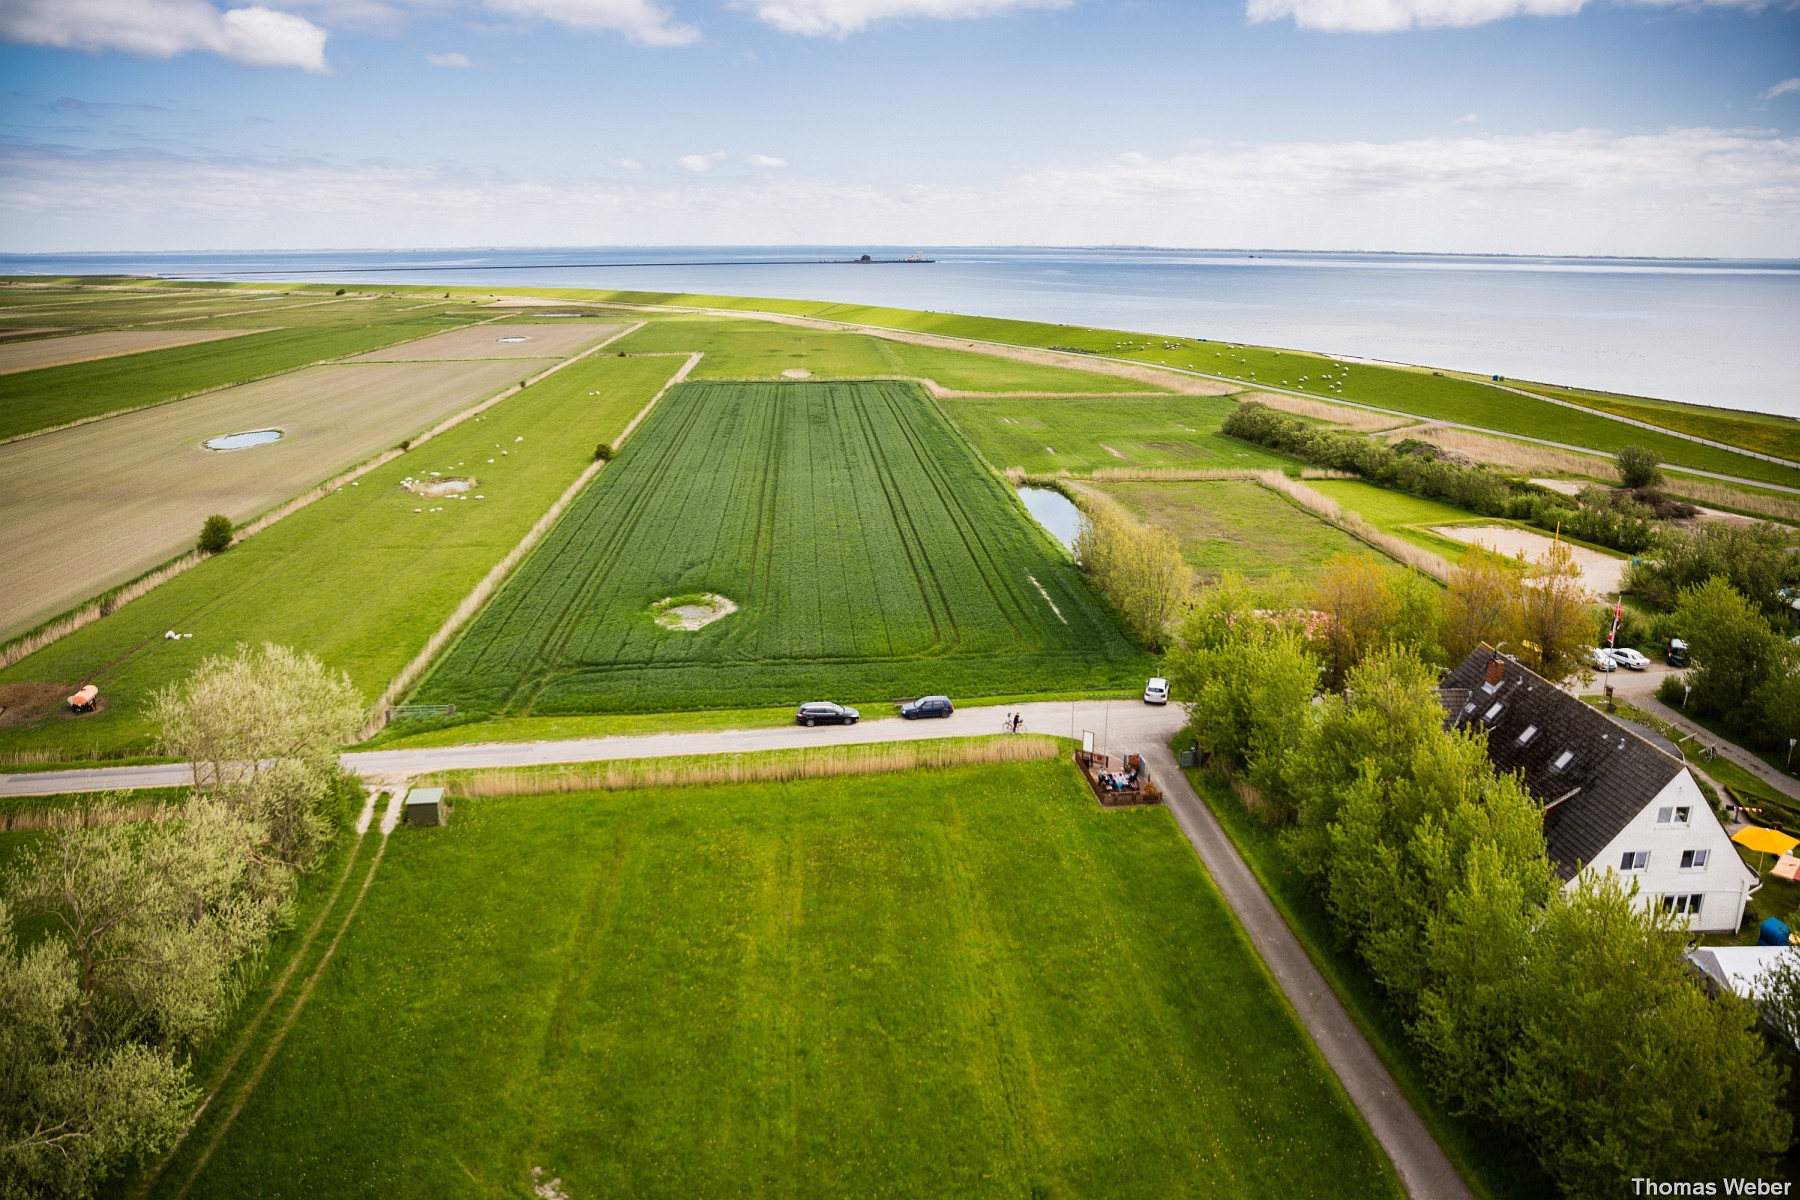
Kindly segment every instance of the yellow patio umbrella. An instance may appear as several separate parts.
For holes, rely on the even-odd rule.
[[[1746,848],[1766,854],[1784,855],[1800,845],[1800,840],[1772,828],[1753,826],[1747,826],[1731,836],[1734,842]]]

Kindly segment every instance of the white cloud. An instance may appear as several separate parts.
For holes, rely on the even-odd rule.
[[[1761,100],[1768,101],[1784,95],[1800,92],[1800,77],[1794,77],[1782,81],[1772,86],[1761,95]]]
[[[548,21],[574,30],[616,32],[637,43],[650,46],[681,46],[697,41],[701,33],[694,26],[677,22],[668,9],[652,0],[485,0],[485,7],[494,13],[526,19]]]
[[[1457,118],[1454,124],[1461,125],[1472,125],[1479,124],[1481,119],[1479,115],[1471,112]]]
[[[1330,32],[1392,32],[1414,28],[1467,27],[1520,16],[1554,17],[1575,15],[1591,0],[1247,0],[1246,15],[1252,23],[1291,19],[1301,28]],[[1763,8],[1772,0],[1617,0],[1651,7],[1667,7],[1692,3],[1708,7]]]
[[[424,56],[431,65],[442,68],[472,68],[474,64],[466,55],[459,52],[446,52],[444,53],[428,53]]]
[[[752,167],[764,169],[779,169],[788,167],[787,159],[761,154],[752,154],[746,157],[745,162]]]
[[[643,163],[631,157],[620,157],[609,160],[614,167],[626,170],[635,171],[643,169]]]
[[[734,0],[734,6],[750,10],[757,18],[783,32],[800,35],[845,37],[880,21],[913,19],[956,20],[983,18],[1029,9],[1058,9],[1068,7],[1072,0]]]
[[[248,66],[297,68],[322,73],[328,70],[324,55],[327,32],[302,16],[257,5],[221,10],[203,0],[0,0],[0,40],[84,51],[119,51],[162,59],[186,52],[208,52]]]
[[[679,165],[690,172],[703,173],[709,170],[713,166],[726,160],[727,156],[724,152],[716,152],[709,154],[689,154],[681,156],[677,159]]]
[[[1133,153],[1102,162],[1056,165],[989,186],[937,181],[850,186],[772,171],[533,177],[382,161],[350,163],[191,158],[149,152],[83,153],[51,147],[0,146],[0,223],[6,250],[21,251],[361,246],[792,244],[794,213],[805,213],[803,240],[823,244],[969,245],[974,244],[1238,246],[1543,254],[1800,257],[1800,138],[1759,131],[1696,128],[1627,136],[1589,130],[1486,137],[1466,134],[1393,143],[1335,142],[1194,145],[1175,155]]]

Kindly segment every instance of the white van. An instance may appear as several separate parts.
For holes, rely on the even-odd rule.
[[[1143,699],[1146,704],[1162,705],[1168,703],[1169,688],[1168,681],[1162,677],[1156,677],[1149,680],[1144,691]]]

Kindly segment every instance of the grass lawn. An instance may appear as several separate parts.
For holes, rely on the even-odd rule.
[[[1221,779],[1205,770],[1188,769],[1188,777],[1330,985],[1413,1106],[1472,1189],[1487,1200],[1529,1200],[1557,1194],[1553,1183],[1544,1175],[1529,1151],[1488,1123],[1451,1113],[1438,1099],[1422,1062],[1398,1017],[1389,1009],[1382,989],[1354,953],[1339,941],[1327,906],[1304,877],[1294,870],[1280,848],[1276,828],[1249,812]]]
[[[1293,468],[1295,461],[1252,444],[1225,437],[1217,431],[1237,402],[1226,398],[1170,394],[1139,398],[949,399],[938,402],[947,416],[995,468],[1020,467],[1035,473],[1088,472],[1107,468],[1174,467],[1213,469]]]
[[[1065,762],[1039,762],[797,782],[460,802],[446,829],[397,831],[361,912],[291,1035],[190,1195],[498,1196],[526,1194],[539,1167],[570,1195],[1399,1196],[1398,1182],[1164,810],[1099,811]],[[181,1158],[155,1195],[173,1195],[190,1162]],[[210,1137],[218,1105],[198,1127],[196,1145]]]
[[[1431,527],[1452,524],[1494,525],[1507,523],[1435,501],[1356,480],[1309,480],[1308,485],[1359,515],[1379,530],[1397,536],[1442,556],[1454,565],[1469,548],[1467,544],[1429,532]]]
[[[1104,599],[1035,525],[1009,490],[982,467],[914,384],[812,383],[688,383],[670,393],[622,453],[480,615],[419,689],[419,702],[454,703],[465,712],[513,716],[590,712],[735,708],[827,698],[854,703],[943,691],[958,697],[1120,687],[1138,677],[1148,658],[1130,644]],[[649,607],[662,598],[722,594],[739,609],[699,630],[671,630],[655,624]]]
[[[373,699],[485,574],[520,538],[591,460],[596,442],[613,439],[680,365],[677,359],[592,357],[581,361],[341,489],[0,673],[0,682],[97,683],[109,703],[104,711],[78,721],[53,718],[0,730],[0,752],[51,752],[66,759],[142,752],[152,738],[144,708],[153,691],[181,678],[206,656],[267,639],[317,653]],[[431,473],[474,476],[484,500],[426,499],[402,488],[401,480]],[[171,629],[195,635],[176,642],[162,636]]]
[[[378,314],[358,308],[345,315],[359,318],[353,323],[271,329],[219,341],[0,375],[0,439],[89,417],[151,405],[197,392],[250,381],[322,361],[368,351],[452,327],[452,323],[433,311],[393,312],[377,323],[365,323]],[[279,320],[278,314],[269,314],[270,323]]]
[[[1365,552],[1367,546],[1277,494],[1249,480],[1197,481],[1087,484],[1119,501],[1138,518],[1171,531],[1180,539],[1184,557],[1203,577],[1212,578],[1228,569],[1254,578],[1285,572],[1305,576],[1334,554]]]
[[[819,378],[923,377],[953,391],[1070,393],[1074,392],[1157,392],[1152,385],[1138,381],[1023,362],[977,353],[917,346],[866,335],[743,319],[700,317],[660,317],[618,346],[629,351],[702,351],[707,355],[692,377],[696,379],[780,378],[783,371],[800,368]]]

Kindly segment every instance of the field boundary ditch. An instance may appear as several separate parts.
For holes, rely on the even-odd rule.
[[[415,686],[471,620],[608,463],[598,459],[588,465],[502,559],[470,591],[423,646],[386,687],[371,708],[367,721],[355,740],[361,742],[375,735],[390,722],[393,705]],[[612,444],[621,446],[669,391],[684,382],[705,356],[700,352],[693,352],[636,414]],[[587,353],[594,353],[605,345],[643,327],[642,321]],[[677,354],[655,357],[681,357]]]
[[[444,418],[421,433],[358,464],[258,516],[234,530],[233,544],[257,533],[498,404],[555,373],[582,360],[642,328],[643,321],[627,327],[594,346]],[[10,667],[30,655],[95,622],[211,557],[190,549],[130,581],[125,582],[0,645],[0,670]]]

